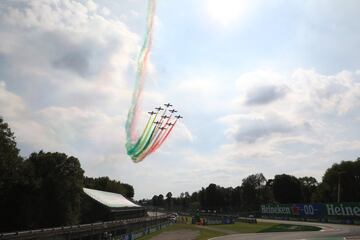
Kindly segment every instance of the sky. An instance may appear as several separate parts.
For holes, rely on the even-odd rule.
[[[13,130],[22,156],[27,157],[30,153],[42,150],[63,152],[78,158],[87,176],[96,177],[105,176],[134,185],[135,199],[150,198],[155,194],[171,192],[176,196],[185,191],[192,192],[213,183],[226,187],[241,185],[241,180],[251,174],[263,173],[267,180],[284,173],[299,177],[314,176],[319,181],[328,167],[343,160],[354,160],[359,157],[360,143],[360,22],[358,18],[359,1],[353,0],[316,1],[306,0],[197,0],[157,0],[153,44],[141,107],[142,113],[138,127],[139,133],[145,125],[147,112],[166,102],[170,102],[184,117],[158,151],[139,163],[134,163],[125,153],[125,123],[135,81],[136,61],[144,36],[147,6],[146,0],[99,0],[95,1],[51,0],[2,0],[0,4],[0,114]]]

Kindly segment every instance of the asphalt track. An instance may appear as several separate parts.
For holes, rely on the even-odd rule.
[[[313,240],[318,239],[318,240],[322,239],[337,240],[343,239],[360,240],[360,226],[358,225],[327,224],[327,223],[302,222],[292,221],[268,220],[258,219],[259,222],[272,222],[289,224],[317,226],[323,229],[320,231],[292,232],[259,233],[245,234],[235,234],[219,237],[212,238],[211,240],[302,240],[309,239]]]

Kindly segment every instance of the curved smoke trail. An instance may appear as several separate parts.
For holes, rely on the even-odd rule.
[[[148,7],[147,25],[146,32],[144,40],[137,62],[137,73],[133,95],[131,105],[129,110],[127,119],[126,124],[126,137],[127,135],[126,143],[126,147],[128,151],[133,147],[133,145],[137,138],[136,133],[136,124],[138,119],[139,111],[139,104],[141,97],[144,84],[145,76],[146,69],[152,42],[152,34],[156,4],[155,0],[149,0]]]
[[[138,57],[137,64],[136,80],[130,108],[128,114],[125,129],[126,127],[126,142],[125,146],[128,154],[134,162],[141,162],[145,157],[154,152],[161,146],[171,132],[177,121],[181,116],[176,116],[177,119],[172,123],[173,117],[172,119],[173,114],[177,110],[169,110],[171,112],[170,117],[166,115],[167,111],[171,104],[164,104],[165,108],[160,107],[156,108],[157,112],[149,112],[150,116],[143,131],[139,138],[137,138],[136,129],[140,107],[140,102],[144,85],[145,75],[152,43],[152,36],[154,20],[154,16],[156,4],[155,0],[149,0],[146,32],[143,44]]]

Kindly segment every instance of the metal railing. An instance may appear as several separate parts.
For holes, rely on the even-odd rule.
[[[166,221],[169,219],[169,215],[162,215],[164,216],[152,217],[145,217],[123,220],[119,220],[102,222],[98,222],[87,224],[64,226],[59,227],[38,229],[5,233],[0,233],[0,239],[35,239],[39,238],[61,236],[65,239],[69,239],[78,238],[81,236],[85,236],[96,235],[109,231],[119,230],[121,229],[127,231],[132,228],[136,228],[136,225],[146,225]]]

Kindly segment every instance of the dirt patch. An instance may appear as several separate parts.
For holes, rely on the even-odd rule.
[[[175,230],[177,231],[172,231],[164,232],[150,239],[153,240],[194,240],[199,235],[199,231],[187,230]]]

